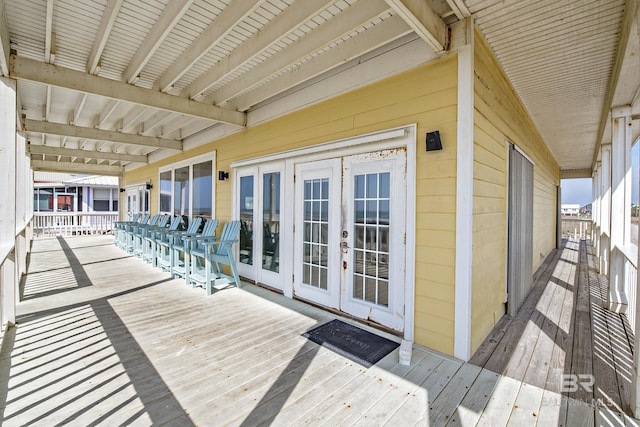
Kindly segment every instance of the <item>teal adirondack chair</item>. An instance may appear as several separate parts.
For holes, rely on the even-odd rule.
[[[160,217],[155,227],[146,227],[141,229],[142,243],[143,247],[142,260],[148,263],[153,263],[154,259],[155,235],[155,231],[160,231],[166,229],[168,223],[171,218],[170,215],[165,214]]]
[[[142,213],[135,213],[130,221],[118,221],[114,223],[114,239],[115,245],[121,249],[124,249],[126,242],[126,234],[125,232],[126,228],[132,224],[137,224],[141,217],[142,217]]]
[[[174,259],[174,246],[177,244],[183,246],[182,238],[183,236],[196,234],[201,225],[202,219],[201,217],[196,217],[190,221],[186,230],[179,231],[177,230],[168,234],[168,238],[166,242],[157,243],[161,249],[158,261],[158,265],[162,270],[170,272],[174,277],[173,271]]]
[[[202,246],[202,242],[215,238],[215,231],[218,224],[218,220],[214,218],[206,222],[201,233],[188,234],[180,235],[177,239],[174,235],[174,242],[172,246],[172,264],[171,271],[173,277],[178,276],[184,278],[187,285],[191,284],[189,278],[191,266],[191,258],[190,253],[192,249],[197,249]]]
[[[125,230],[125,245],[124,249],[129,253],[132,253],[134,249],[134,229],[141,224],[147,224],[150,219],[150,214],[145,214],[139,222],[140,223],[134,223],[129,225]]]
[[[160,217],[160,214],[155,214],[149,221],[147,224],[137,224],[132,227],[133,249],[133,254],[142,258],[144,245],[143,244],[143,234],[145,229],[149,227],[155,227]]]
[[[182,222],[182,218],[180,215],[176,215],[172,220],[168,227],[154,229],[149,238],[153,247],[153,252],[151,256],[151,261],[154,267],[158,267],[158,259],[164,255],[163,252],[165,248],[168,249],[164,244],[169,242],[169,237],[173,231],[178,230]]]
[[[241,224],[240,221],[232,221],[225,224],[219,238],[208,241],[203,241],[201,250],[197,249],[191,250],[192,261],[191,265],[190,280],[193,286],[202,286],[206,289],[207,295],[211,295],[213,286],[230,283],[235,283],[237,287],[241,287],[241,283],[235,262],[233,251],[233,244],[239,242],[238,237]],[[223,265],[228,265],[232,274],[226,274],[223,269]]]

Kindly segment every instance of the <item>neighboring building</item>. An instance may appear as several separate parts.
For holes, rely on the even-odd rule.
[[[109,176],[91,176],[50,172],[34,172],[34,213],[49,212],[54,213],[61,212],[118,212],[118,178]]]
[[[562,204],[561,207],[561,211],[562,215],[575,216],[579,215],[580,213],[580,205],[578,204]]]

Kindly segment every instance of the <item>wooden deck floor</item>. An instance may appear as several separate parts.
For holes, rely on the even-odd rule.
[[[398,364],[398,349],[369,369],[302,338],[301,333],[335,317],[331,314],[252,285],[224,289],[207,298],[202,289],[193,289],[115,248],[109,236],[72,237],[35,240],[17,326],[5,334],[0,359],[0,419],[3,425],[245,425],[392,425],[573,425],[586,421],[590,424],[635,425],[633,421],[616,410],[627,404],[629,371],[609,369],[612,359],[618,366],[628,353],[597,357],[612,339],[622,342],[623,324],[613,325],[607,312],[593,309],[601,296],[597,279],[584,297],[574,283],[592,277],[585,258],[581,263],[577,245],[570,243],[537,278],[545,289],[535,288],[541,303],[527,302],[531,315],[501,326],[470,364],[461,362],[422,348],[414,347],[411,367]],[[558,375],[564,372],[592,372],[597,377],[595,398],[614,398],[615,405],[599,404],[588,396],[560,394]],[[599,379],[602,374],[616,380],[617,398],[612,381]]]

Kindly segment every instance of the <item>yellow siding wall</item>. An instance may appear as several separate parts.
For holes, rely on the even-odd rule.
[[[537,130],[526,110],[483,37],[476,28],[475,63],[474,190],[473,255],[472,352],[476,350],[495,324],[504,315],[506,251],[507,140],[514,143],[534,161],[534,173],[533,266],[534,272],[549,252],[555,247],[555,228],[556,216],[555,209],[556,187],[559,183],[559,167]]]
[[[154,184],[151,201],[152,210],[158,210],[158,167],[169,164],[213,150],[217,150],[217,169],[229,171],[232,162],[359,135],[409,124],[416,123],[418,144],[417,154],[416,253],[415,342],[449,354],[453,354],[454,314],[455,215],[455,197],[457,86],[457,56],[451,55],[396,76],[225,138],[125,174],[125,182],[130,183],[149,180]],[[216,182],[216,216],[223,222],[231,217],[232,181]],[[444,150],[425,153],[424,142],[426,131],[440,130]]]

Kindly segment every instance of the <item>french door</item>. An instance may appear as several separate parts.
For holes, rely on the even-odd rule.
[[[127,218],[131,218],[132,215],[138,213],[149,213],[149,190],[146,189],[146,185],[141,184],[139,185],[134,185],[125,187],[126,191],[126,212]]]
[[[320,161],[295,164],[294,287],[295,295],[322,305],[343,311],[356,317],[374,321],[397,330],[402,330],[404,326],[405,261],[406,153],[404,149],[393,149]]]
[[[282,280],[280,268],[280,263],[282,247],[280,237],[281,213],[283,212],[282,181],[282,165],[277,164],[245,169],[238,174],[237,207],[236,207],[241,224],[239,243],[238,270],[241,275],[255,281],[277,289],[282,289]]]

